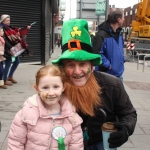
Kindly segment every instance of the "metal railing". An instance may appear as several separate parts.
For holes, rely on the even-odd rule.
[[[137,71],[139,69],[139,65],[140,63],[139,58],[140,56],[144,56],[143,63],[143,72],[144,72],[146,60],[145,59],[146,57],[150,57],[150,54],[141,53],[137,53],[138,57],[137,66]]]

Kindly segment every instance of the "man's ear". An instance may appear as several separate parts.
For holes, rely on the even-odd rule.
[[[121,18],[118,18],[118,22],[122,21],[121,20]]]
[[[38,92],[38,88],[37,85],[34,85],[35,90]]]
[[[91,72],[95,71],[94,70],[94,66],[91,66]]]
[[[94,66],[92,62],[91,63],[91,74],[94,70]]]

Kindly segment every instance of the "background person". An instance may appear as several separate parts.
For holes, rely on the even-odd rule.
[[[27,149],[32,150],[43,150],[48,149],[52,150],[56,149],[57,150],[61,150],[66,148],[66,150],[83,150],[83,140],[81,126],[82,120],[75,111],[75,108],[71,104],[63,93],[64,89],[65,89],[64,84],[64,77],[62,73],[57,66],[50,65],[42,67],[37,73],[36,76],[36,83],[35,88],[38,94],[36,94],[28,98],[23,107],[22,110],[17,113],[14,119],[10,128],[10,131],[8,135],[8,150],[23,150]]]
[[[124,52],[123,47],[124,49],[124,42],[122,32],[122,27],[124,20],[124,13],[122,9],[114,8],[113,7],[108,15],[108,19],[98,26],[98,32],[97,32],[93,42],[93,53],[101,54],[102,58],[102,65],[96,67],[96,70],[106,72],[120,78],[123,82],[124,63],[125,61]]]
[[[61,38],[59,37],[57,41],[58,49],[61,45]]]
[[[4,50],[5,42],[3,36],[4,33],[3,30],[2,26],[0,26],[0,88],[5,89],[7,89],[7,87],[8,86],[4,85],[3,76],[3,61],[6,59],[2,56],[4,55]]]
[[[15,59],[11,67],[12,60],[12,56],[9,51],[10,51],[11,48],[21,41],[21,36],[20,38],[19,29],[21,28],[18,28],[10,26],[10,16],[6,14],[3,14],[1,17],[0,21],[3,27],[4,31],[5,46],[5,50],[4,57],[6,58],[5,62],[4,73],[3,77],[4,83],[5,85],[9,85],[9,86],[13,84],[11,83],[17,83],[17,82],[13,77],[13,75],[18,66],[20,62],[18,55]],[[30,29],[31,26],[27,26],[27,29]]]
[[[106,73],[95,71],[93,70],[93,66],[100,65],[102,62],[100,54],[92,54],[92,47],[90,37],[88,31],[88,25],[87,21],[80,19],[72,19],[64,22],[62,29],[62,49],[63,53],[57,60],[53,60],[52,63],[64,68],[65,73],[67,78],[65,84],[66,84],[65,93],[66,95],[79,113],[83,120],[82,127],[84,133],[88,133],[89,137],[84,140],[88,142],[87,150],[104,150],[103,145],[101,126],[104,122],[114,122],[114,126],[119,130],[117,132],[111,133],[109,140],[109,147],[114,148],[119,147],[127,141],[129,136],[133,134],[137,120],[137,116],[136,111],[132,104],[128,95],[125,90],[123,85],[120,79],[116,77]]]
[[[95,37],[92,32],[92,30],[89,30],[89,32],[91,39],[92,44],[93,44],[94,38]]]

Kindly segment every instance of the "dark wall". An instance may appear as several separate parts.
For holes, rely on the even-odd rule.
[[[48,60],[53,50],[54,36],[54,26],[55,24],[53,18],[54,14],[57,14],[59,9],[58,10],[59,4],[59,0],[0,0],[0,17],[2,14],[6,14],[10,15],[11,21],[11,25],[18,27],[26,26],[31,24],[32,22],[36,22],[36,24],[32,26],[28,33],[27,38],[27,42],[29,46],[29,50],[33,52],[33,56],[29,57],[27,56],[22,58],[20,55],[20,58],[21,62],[26,63],[39,63],[45,65]]]
[[[43,0],[45,1],[42,1],[42,50],[41,48],[42,52],[42,59],[41,64],[44,64],[42,65],[46,64],[46,63],[48,60],[52,51],[52,44],[53,32],[52,28],[53,20],[53,8],[52,10],[53,4],[52,6],[51,1],[47,0]]]
[[[29,46],[29,49],[33,52],[33,56],[31,57],[23,57],[25,58],[20,57],[21,62],[41,62],[41,15],[42,5],[41,0],[19,0],[0,0],[0,15],[5,14],[6,14],[10,15],[11,23],[11,25],[19,27],[21,27],[29,25],[33,22],[37,22],[36,24],[32,26],[28,33],[27,38],[27,42]]]

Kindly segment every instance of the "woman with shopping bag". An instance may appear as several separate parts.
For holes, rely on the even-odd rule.
[[[14,83],[18,83],[17,82],[13,77],[13,75],[18,66],[20,62],[18,55],[22,53],[20,52],[19,54],[15,55],[18,51],[22,50],[23,53],[24,51],[22,47],[22,40],[19,31],[22,28],[18,28],[10,26],[10,16],[6,14],[3,14],[0,19],[0,22],[3,27],[4,32],[5,46],[5,50],[4,57],[6,58],[5,63],[4,72],[3,81],[4,79],[4,84],[10,86]],[[27,30],[28,30],[32,27],[30,26],[26,26]],[[11,65],[12,61],[13,63],[11,67]]]

